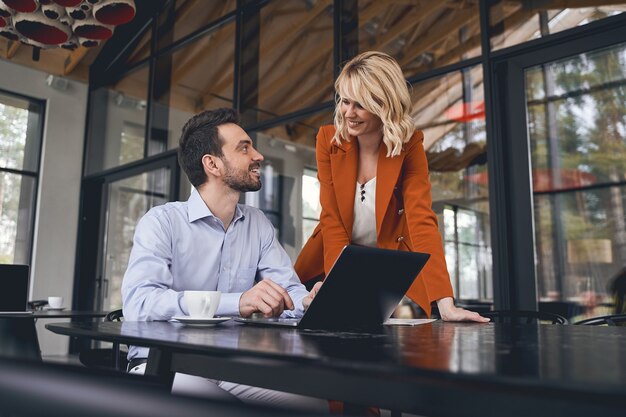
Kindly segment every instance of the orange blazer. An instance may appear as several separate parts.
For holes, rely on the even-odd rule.
[[[422,132],[416,131],[399,156],[386,157],[387,148],[381,141],[377,170],[375,211],[376,215],[377,246],[381,248],[430,253],[431,257],[424,268],[406,294],[430,315],[432,301],[453,295],[444,255],[436,216],[432,209],[431,189]],[[316,152],[322,211],[319,224],[302,250],[294,266],[302,282],[327,273],[330,269],[344,246],[351,242],[358,162],[358,144],[356,138],[342,141],[341,146],[331,143],[335,130],[333,125],[321,127],[317,135]]]

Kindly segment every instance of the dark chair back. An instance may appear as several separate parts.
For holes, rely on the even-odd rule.
[[[530,323],[545,322],[562,325],[568,324],[568,320],[564,317],[558,314],[538,311],[516,310],[517,311],[507,310],[494,311],[481,313],[482,316],[490,318],[492,322],[507,323]]]
[[[578,325],[595,325],[618,326],[626,326],[626,314],[619,314],[615,315],[611,315],[595,317],[579,321],[573,324]]]
[[[577,316],[583,313],[584,309],[581,305],[574,302],[562,301],[542,301],[538,302],[538,312],[543,312],[556,314],[560,316],[564,317],[569,320],[573,317]]]
[[[33,317],[0,317],[0,357],[16,359],[29,360],[41,362],[41,353],[34,321]]]
[[[83,416],[110,417],[169,417],[173,416],[200,417],[212,416],[231,417],[278,417],[299,416],[298,412],[267,407],[246,405],[242,403],[213,401],[202,399],[169,394],[169,390],[161,386],[146,385],[146,377],[116,374],[97,370],[53,364],[36,364],[0,359],[0,415],[27,417],[43,416],[50,417]]]
[[[127,361],[126,356],[126,352],[121,351],[119,343],[114,342],[111,349],[101,348],[103,349],[92,349],[81,351],[79,354],[79,359],[82,364],[89,368],[112,369],[122,372],[126,372]],[[123,317],[123,313],[122,309],[110,311],[105,317],[105,321],[122,321]]]

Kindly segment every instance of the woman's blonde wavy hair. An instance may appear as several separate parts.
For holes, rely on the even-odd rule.
[[[340,144],[342,139],[349,140],[346,122],[340,110],[341,100],[345,98],[358,103],[367,111],[379,117],[382,121],[383,141],[387,148],[387,157],[397,156],[401,153],[403,144],[409,141],[415,130],[414,122],[410,115],[412,104],[406,80],[399,65],[393,57],[381,52],[371,51],[362,53],[350,60],[343,68],[335,83],[336,101],[334,120],[336,130],[333,140],[336,144]]]

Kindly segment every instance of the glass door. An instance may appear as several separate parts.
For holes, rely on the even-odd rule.
[[[625,218],[626,194],[626,42],[616,45],[527,68],[525,72],[526,106],[531,162],[537,279],[537,292],[540,303],[570,303],[569,316],[611,314],[611,281],[626,264],[626,235]]]
[[[121,285],[132,247],[135,227],[139,219],[152,207],[163,204],[174,199],[170,194],[170,181],[171,175],[169,166],[156,169],[109,182],[105,187],[105,209],[102,263],[102,273],[96,303],[97,309],[108,311],[122,308]]]
[[[612,313],[611,283],[626,264],[626,34],[623,30],[624,17],[615,17],[564,37],[543,48],[497,58],[493,67],[495,108],[494,131],[499,140],[489,159],[495,163],[494,190],[499,208],[499,271],[506,279],[500,279],[499,295],[504,301],[499,308],[541,309],[559,313],[574,321],[589,315],[595,316]]]

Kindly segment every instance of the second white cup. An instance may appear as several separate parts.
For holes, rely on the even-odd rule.
[[[49,296],[48,299],[48,304],[50,308],[61,308],[63,304],[63,297],[59,296]]]
[[[184,291],[184,298],[190,317],[197,318],[213,318],[220,302],[221,295],[221,291]]]

